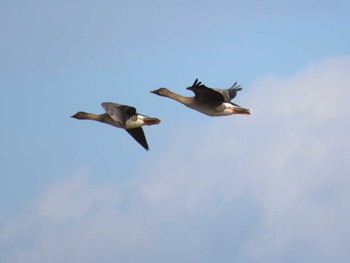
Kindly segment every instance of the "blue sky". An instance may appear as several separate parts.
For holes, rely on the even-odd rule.
[[[348,103],[350,74],[349,1],[105,1],[0,1],[0,121],[0,262],[296,262],[350,262],[349,198],[350,124]],[[252,109],[253,115],[212,118],[191,110],[175,102],[149,93],[153,89],[164,86],[180,94],[191,95],[185,88],[193,83],[196,77],[209,86],[225,88],[238,81],[244,88],[235,99],[237,103]],[[125,132],[103,124],[72,119],[68,117],[80,110],[102,114],[102,101],[134,105],[140,113],[160,118],[160,125],[144,128],[150,148],[148,153]]]

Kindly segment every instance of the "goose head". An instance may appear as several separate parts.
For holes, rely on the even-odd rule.
[[[82,119],[87,119],[87,117],[88,113],[80,111],[78,112],[70,117],[73,117],[71,118]]]
[[[160,96],[167,97],[171,92],[171,91],[164,87],[163,87],[159,88],[160,89],[150,91],[151,93],[156,94]]]

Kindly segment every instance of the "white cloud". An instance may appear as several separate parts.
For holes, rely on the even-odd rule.
[[[137,176],[125,183],[112,182],[107,185],[95,185],[84,172],[48,187],[21,217],[11,223],[2,220],[0,231],[0,258],[9,262],[212,262],[218,259],[222,262],[306,262],[347,262],[350,258],[348,248],[350,229],[348,222],[350,215],[348,206],[350,181],[349,176],[350,144],[347,99],[350,94],[347,84],[350,80],[350,57],[336,57],[312,64],[292,76],[282,78],[273,76],[256,80],[251,89],[249,102],[254,114],[250,116],[233,116],[225,118],[209,118],[193,127],[178,127],[176,133],[169,135],[169,143],[163,146],[159,154],[153,154],[144,161]]]
[[[307,116],[314,118],[318,118],[317,121],[324,121],[331,118],[338,117],[344,117],[349,112],[348,108],[347,97],[349,93],[348,89],[350,64],[349,57],[333,57],[324,62],[311,63],[308,67],[292,76],[284,78],[273,76],[267,77],[261,80],[257,80],[255,84],[257,86],[254,90],[256,99],[258,105],[266,110],[271,110],[275,114],[266,114],[267,117],[277,116],[285,118],[297,117],[308,120]]]
[[[57,220],[78,219],[82,218],[97,205],[108,202],[119,203],[121,198],[121,196],[114,192],[112,188],[107,186],[100,187],[95,185],[90,185],[87,176],[89,171],[82,170],[73,175],[72,177],[65,181],[58,182],[54,185],[49,187],[44,191],[35,205],[35,216],[38,218],[51,218]]]

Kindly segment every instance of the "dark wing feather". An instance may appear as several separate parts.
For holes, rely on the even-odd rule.
[[[236,84],[238,83],[236,81],[232,86],[232,87],[227,90],[231,99],[233,99],[235,96],[236,98],[237,92],[238,91],[242,90],[242,88],[240,84]]]
[[[131,106],[108,102],[104,102],[100,105],[105,109],[107,114],[116,122],[120,124],[125,129],[125,125],[128,118],[135,115],[136,113],[136,108],[135,108]]]
[[[230,102],[237,95],[237,91],[242,90],[241,86],[236,82],[228,89],[210,88],[206,86],[200,82],[196,79],[191,87],[187,88],[193,91],[198,99],[202,101],[207,101],[226,102]]]
[[[234,98],[236,97],[237,93],[237,91],[242,90],[242,89],[239,84],[238,86],[236,81],[232,86],[232,87],[228,89],[224,89],[212,88],[215,90],[221,93],[223,96],[225,100],[225,102],[229,102]]]
[[[148,151],[149,149],[147,141],[144,133],[142,128],[140,126],[139,128],[127,129],[126,130],[134,139]]]
[[[221,103],[225,101],[223,94],[211,88],[209,88],[200,82],[198,82],[198,79],[196,79],[192,86],[187,88],[187,89],[192,90],[195,94],[195,98],[196,100],[200,100],[202,102],[216,102]]]

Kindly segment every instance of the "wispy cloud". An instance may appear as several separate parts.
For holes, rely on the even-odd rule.
[[[348,104],[350,75],[350,57],[344,56],[313,63],[290,77],[268,76],[255,81],[250,88],[249,97],[245,103],[254,110],[252,116],[235,116],[224,118],[210,118],[204,123],[197,123],[196,127],[180,127],[173,134],[169,134],[169,143],[160,148],[160,153],[146,159],[137,176],[123,184],[112,182],[107,185],[95,185],[83,171],[69,179],[48,186],[20,217],[10,222],[2,219],[0,231],[0,260],[6,262],[213,262],[231,262],[237,260],[241,262],[304,262],[347,262],[350,258],[347,246],[349,242],[350,230],[348,223],[350,212],[346,200],[350,199],[349,191],[350,129]]]

